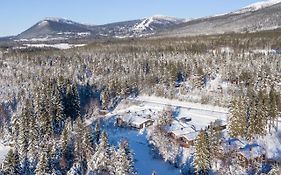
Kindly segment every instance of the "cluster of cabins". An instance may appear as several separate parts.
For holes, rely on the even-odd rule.
[[[257,144],[250,144],[246,142],[245,143],[238,139],[234,138],[230,138],[223,141],[219,150],[218,155],[225,155],[220,153],[220,151],[227,153],[234,158],[237,158],[240,165],[244,167],[248,167],[255,164],[257,162],[261,163],[262,162],[269,162],[270,160],[266,158],[266,156],[264,148]],[[202,126],[194,125],[195,121],[188,117],[178,119],[174,119],[166,131],[167,131],[168,136],[175,140],[181,147],[188,148],[194,146],[195,142],[200,130],[203,129],[203,124]],[[154,124],[154,119],[149,115],[142,115],[134,113],[127,112],[126,115],[118,115],[116,118],[116,122],[118,126],[122,126],[131,127],[137,129],[142,129],[150,126]],[[222,130],[226,129],[226,123],[220,121],[216,125],[215,129]],[[222,160],[228,157],[217,157]],[[210,126],[204,126],[204,128],[208,127]]]
[[[178,119],[174,119],[166,131],[167,131],[168,136],[169,136],[173,139],[182,147],[189,148],[189,147],[194,145],[195,140],[201,128],[195,126],[192,122],[192,118],[186,117],[185,117]],[[116,122],[118,126],[123,127],[125,126],[137,129],[142,129],[150,126],[154,124],[154,119],[152,119],[150,115],[141,115],[134,113],[132,113],[128,112],[127,114],[123,115],[118,115],[116,118]],[[223,130],[223,129],[227,128],[225,124],[221,125],[219,129]]]

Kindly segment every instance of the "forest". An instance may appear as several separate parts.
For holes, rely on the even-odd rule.
[[[105,40],[95,41],[83,47],[64,50],[49,48],[40,49],[36,48],[23,49],[11,48],[1,45],[3,52],[0,56],[0,119],[1,141],[12,148],[5,157],[1,170],[1,174],[33,174],[37,175],[48,174],[56,175],[115,174],[126,175],[138,173],[134,165],[134,155],[126,139],[120,140],[117,147],[109,143],[107,130],[103,125],[106,121],[103,111],[112,112],[123,100],[136,97],[141,94],[152,95],[172,99],[229,108],[229,114],[227,124],[226,133],[219,131],[211,124],[208,128],[200,130],[194,146],[194,153],[190,160],[181,165],[177,165],[178,151],[179,146],[165,133],[165,129],[172,122],[171,115],[159,114],[159,120],[152,128],[149,139],[154,150],[165,160],[182,169],[182,174],[230,174],[235,167],[237,174],[244,172],[255,174],[280,174],[281,168],[280,159],[275,159],[273,164],[265,162],[270,167],[267,172],[262,167],[264,162],[251,162],[248,167],[241,166],[237,163],[239,158],[230,150],[226,150],[223,145],[227,139],[223,135],[227,134],[231,138],[238,138],[250,143],[269,134],[274,135],[281,141],[279,121],[281,112],[281,36],[279,32],[261,32],[257,33],[233,34],[179,38],[161,38],[155,37],[149,38]],[[222,167],[216,169],[212,163],[218,160],[224,161]],[[214,80],[220,80],[215,88],[210,88],[209,83]],[[173,109],[166,110],[172,113]]]

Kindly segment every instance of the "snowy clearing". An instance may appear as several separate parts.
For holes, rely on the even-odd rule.
[[[76,47],[82,47],[86,45],[87,44],[74,44],[64,43],[60,43],[58,44],[24,44],[25,46],[30,47],[35,47],[39,48],[50,47],[59,49],[63,50],[64,49],[68,49]]]

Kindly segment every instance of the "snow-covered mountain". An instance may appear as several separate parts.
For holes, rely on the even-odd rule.
[[[267,30],[277,29],[281,28],[281,0],[268,0],[249,5],[239,10],[224,14],[190,20],[176,18],[159,15],[152,16],[147,18],[113,23],[101,25],[88,25],[82,24],[69,20],[61,18],[47,18],[40,21],[30,28],[14,38],[15,40],[28,41],[64,40],[81,38],[86,39],[120,38],[133,37],[150,36],[148,35],[158,34],[158,36],[181,36],[200,35],[219,34],[237,32],[237,33],[244,32],[253,32]]]
[[[234,13],[240,14],[239,13],[253,12],[261,9],[264,8],[272,6],[281,2],[281,0],[266,0],[264,1],[263,1],[251,4],[239,10],[232,12]]]
[[[162,36],[181,36],[202,35],[219,34],[237,32],[237,33],[244,32],[254,32],[266,30],[270,30],[277,29],[281,28],[281,0],[267,0],[269,1],[264,1],[253,4],[236,11],[220,15],[216,15],[214,16],[197,19],[189,21],[180,25],[180,27],[175,28],[171,31],[162,33]]]
[[[25,39],[42,40],[46,39],[44,40],[58,39],[62,39],[72,37],[79,37],[86,35],[90,35],[90,33],[89,26],[85,25],[69,20],[61,18],[45,18],[34,25],[30,28],[20,34],[15,38],[23,40]]]
[[[179,24],[185,22],[185,20],[172,17],[158,15],[142,19],[129,21],[119,22],[101,25],[86,25],[82,24],[69,20],[61,18],[47,18],[40,21],[30,28],[17,36],[16,40],[26,41],[25,40],[37,41],[54,40],[62,40],[72,38],[107,38],[136,37],[150,35],[160,31],[166,30]]]
[[[135,32],[153,31],[157,30],[161,28],[165,28],[177,25],[178,24],[182,23],[186,21],[185,19],[181,19],[173,17],[169,17],[160,15],[156,15],[144,19],[140,22],[135,25],[132,30],[137,31]]]

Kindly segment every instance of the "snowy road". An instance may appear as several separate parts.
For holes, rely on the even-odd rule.
[[[131,98],[130,100],[136,101],[143,102],[160,105],[179,107],[184,108],[190,110],[199,110],[203,112],[205,112],[204,111],[209,113],[210,112],[216,113],[219,115],[228,113],[228,109],[226,108],[219,107],[210,105],[202,105],[204,104],[185,102],[176,100],[172,100],[164,98],[157,97],[151,96],[140,96],[136,98]]]

